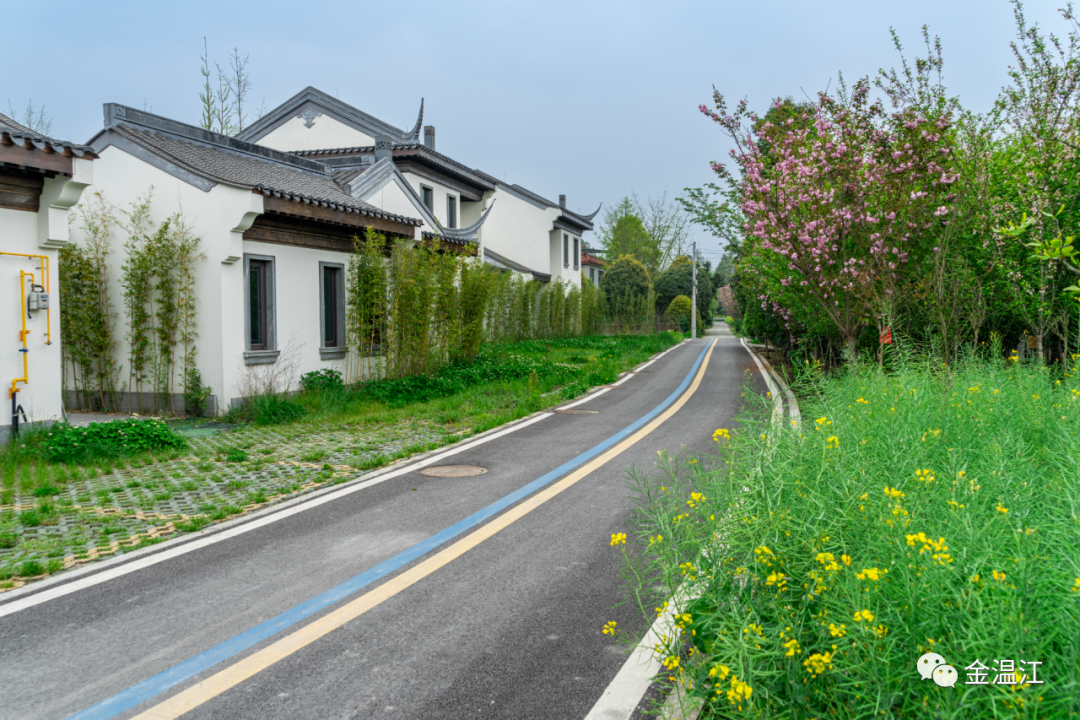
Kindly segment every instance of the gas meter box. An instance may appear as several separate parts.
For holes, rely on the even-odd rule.
[[[37,310],[45,310],[49,309],[49,294],[46,292],[31,292],[28,296],[28,310],[32,311]]]

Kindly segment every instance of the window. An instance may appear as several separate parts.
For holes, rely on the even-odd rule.
[[[432,188],[427,186],[421,185],[421,199],[423,204],[427,207],[429,211],[434,211],[434,192]]]
[[[451,229],[457,228],[457,197],[448,194],[447,203],[447,227]]]
[[[563,261],[564,267],[569,267],[569,236],[565,233],[563,233]]]
[[[253,260],[249,262],[248,275],[248,310],[249,346],[251,350],[262,350],[269,349],[268,340],[268,300],[267,286],[269,278],[269,262],[260,260]]]
[[[573,240],[573,249],[574,269],[577,270],[580,268],[580,252],[579,245],[580,239],[576,237]]]
[[[344,266],[339,264],[320,262],[321,313],[322,329],[322,348],[345,348],[344,331]]]
[[[596,280],[595,273],[595,268],[591,267],[589,269],[589,280],[595,284]]]
[[[245,339],[245,364],[259,364],[275,362],[279,353],[276,341],[276,317],[275,258],[271,256],[244,254],[244,289],[245,305],[244,309]]]

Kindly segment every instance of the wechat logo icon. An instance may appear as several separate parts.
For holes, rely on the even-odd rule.
[[[931,679],[938,685],[942,687],[951,687],[955,685],[958,679],[958,674],[955,668],[947,663],[940,654],[928,652],[920,657],[917,664],[917,670],[923,680]]]

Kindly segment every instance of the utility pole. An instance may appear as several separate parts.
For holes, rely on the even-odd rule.
[[[696,240],[693,244],[692,257],[692,275],[691,316],[691,339],[696,339],[696,318],[697,314],[696,307],[697,283],[696,262]]]

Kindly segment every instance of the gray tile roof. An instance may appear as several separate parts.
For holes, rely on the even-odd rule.
[[[0,133],[7,135],[14,141],[28,141],[42,149],[46,145],[51,146],[54,152],[64,153],[65,149],[70,151],[70,154],[79,157],[89,154],[93,157],[93,151],[90,147],[69,142],[57,140],[37,133],[6,115],[0,113]]]
[[[305,171],[231,149],[219,148],[198,142],[191,142],[172,136],[120,123],[111,128],[117,134],[189,172],[212,182],[245,189],[255,189],[283,197],[351,210],[365,215],[393,220],[412,225],[421,225],[419,220],[385,212],[367,203],[351,197],[341,189],[329,172],[323,174]]]
[[[421,143],[396,143],[391,147],[395,151],[410,151],[435,162],[443,166],[447,169],[475,182],[493,187],[498,181],[493,177],[478,169],[469,167],[443,154],[429,148]],[[316,159],[325,159],[355,155],[374,154],[375,146],[359,146],[355,147],[292,151],[290,153],[301,157]]]

